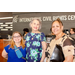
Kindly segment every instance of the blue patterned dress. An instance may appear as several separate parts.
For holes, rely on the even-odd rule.
[[[26,58],[28,62],[40,62],[42,55],[42,43],[40,42],[45,41],[46,43],[46,39],[44,33],[29,33],[25,36],[26,44]]]

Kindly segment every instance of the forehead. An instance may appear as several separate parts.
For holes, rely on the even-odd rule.
[[[18,33],[14,33],[13,36],[20,36],[20,34]]]
[[[69,29],[72,30],[74,29]]]
[[[39,23],[39,21],[38,20],[34,20],[31,22],[35,22]]]
[[[58,21],[54,21],[52,25],[59,25],[59,22]]]

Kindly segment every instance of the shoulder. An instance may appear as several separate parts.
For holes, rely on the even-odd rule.
[[[4,48],[9,48],[11,46],[9,45],[8,45]]]
[[[8,52],[10,49],[10,45],[6,45],[8,46],[4,47],[5,50],[8,54]]]
[[[74,39],[75,39],[75,34],[69,36]]]
[[[26,36],[31,36],[31,35],[30,31],[29,34],[28,32],[24,38],[25,39],[28,37]]]
[[[53,39],[51,39],[49,44],[50,46],[55,44],[53,43],[56,42],[55,38]]]
[[[40,32],[40,33],[46,35],[42,32]]]
[[[40,32],[41,36],[45,36],[45,35],[42,31],[41,34]]]
[[[26,47],[23,48],[21,45],[19,49],[22,51],[26,51]]]
[[[70,45],[68,46],[73,45],[72,42],[73,39],[69,36],[65,35],[63,41],[62,39],[63,43],[63,47],[64,46]]]

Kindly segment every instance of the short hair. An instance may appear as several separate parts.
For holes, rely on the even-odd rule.
[[[29,32],[29,29],[28,28],[24,28],[23,31],[28,32]]]
[[[75,28],[70,28],[73,29],[74,33],[75,32]]]
[[[34,19],[33,18],[29,24],[29,25],[31,28],[30,24],[31,25],[33,21],[35,20],[39,21],[40,27],[39,29],[41,29],[41,27],[42,23],[41,23],[40,19],[34,18]]]
[[[52,24],[56,21],[58,21],[60,25],[62,25],[63,27],[63,25],[62,21],[58,18],[52,22]]]

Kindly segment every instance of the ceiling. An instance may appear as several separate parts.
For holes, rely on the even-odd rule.
[[[0,18],[5,17],[13,17],[13,14],[17,14],[28,13],[32,13],[30,12],[0,12]],[[6,22],[12,22],[13,19],[0,19],[0,23],[3,22],[3,23]]]
[[[0,18],[5,17],[13,17],[12,12],[0,12]],[[0,23],[3,22],[12,22],[12,19],[0,19]]]

